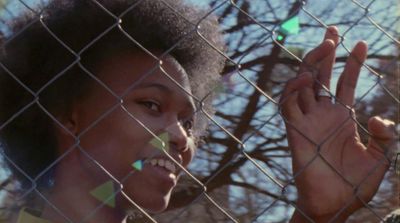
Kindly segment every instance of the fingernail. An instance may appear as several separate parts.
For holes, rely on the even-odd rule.
[[[362,40],[358,42],[357,45],[360,44],[364,45],[368,50],[368,44],[366,40]]]
[[[391,120],[387,119],[383,119],[383,123],[387,126],[393,126],[396,124]]]
[[[330,45],[335,45],[335,42],[331,39],[326,39],[325,42],[330,42],[332,44]]]
[[[328,29],[330,33],[331,31],[331,34],[335,34],[333,35],[338,34],[338,27],[336,26],[329,26]]]

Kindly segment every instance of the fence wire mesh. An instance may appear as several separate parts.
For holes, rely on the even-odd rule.
[[[175,6],[180,1],[155,0],[115,0],[117,9],[110,9],[111,1],[81,0],[91,9],[69,12],[68,0],[58,2],[66,8],[53,15],[52,8],[41,8],[37,5],[47,5],[48,1],[4,0],[0,3],[4,51],[1,64],[1,101],[2,118],[0,126],[2,140],[1,209],[3,222],[36,222],[31,210],[45,210],[61,222],[98,222],[103,213],[127,211],[126,222],[287,222],[296,214],[295,222],[344,222],[343,217],[351,214],[346,222],[381,222],[393,210],[399,207],[399,152],[397,135],[388,142],[370,140],[369,144],[381,147],[373,162],[362,154],[351,152],[362,147],[344,140],[342,148],[331,148],[346,133],[368,145],[368,139],[387,134],[388,130],[375,126],[379,131],[372,129],[368,118],[378,114],[399,124],[400,30],[400,5],[395,0],[349,1],[266,1],[230,0],[189,1],[185,3],[200,13],[193,15]],[[148,169],[157,165],[173,173],[180,169],[181,174],[166,211],[157,214],[149,205],[159,192],[149,184],[171,184],[159,170],[152,172]],[[329,94],[307,103],[318,103],[312,107],[299,107],[305,114],[302,123],[294,117],[293,104],[308,99],[288,90],[304,77],[298,74],[310,72],[316,93]],[[305,53],[319,45],[326,31],[330,39],[336,39],[336,62],[333,66],[331,85],[321,76],[330,74],[329,64],[312,58],[304,59]],[[169,54],[180,63],[190,56],[191,42],[205,53],[200,61],[205,63],[183,66],[189,72],[198,73],[191,81],[193,93],[180,75],[182,71]],[[342,72],[361,61],[360,74],[354,103],[341,95],[350,83],[340,77]],[[60,118],[60,114],[71,114],[67,104],[77,103],[65,96],[81,97],[84,118],[80,131],[75,131],[73,122]],[[56,140],[45,134],[58,132],[56,148],[36,152],[24,147],[23,138],[38,145],[47,140]],[[112,58],[106,58],[111,48],[124,49],[126,41],[136,49],[136,62],[116,53]],[[195,108],[187,114],[179,110],[180,125],[166,119],[182,105],[181,100],[193,101]],[[179,35],[165,43],[148,36],[136,38],[138,32],[168,34],[173,27]],[[197,141],[179,135],[201,134],[192,128],[192,115],[196,127],[204,119],[208,124],[206,135]],[[369,43],[366,62],[351,50],[360,39]],[[210,33],[214,17],[218,19],[224,40],[224,48]],[[225,61],[220,80],[215,83],[207,72],[215,73],[218,61]],[[310,215],[320,206],[328,209],[329,216],[321,221]],[[38,50],[45,45],[60,48],[55,55],[37,54],[34,44]],[[149,79],[158,85],[166,84],[170,89],[142,90]],[[61,189],[70,200],[68,205],[55,197],[54,187]],[[64,78],[74,85],[86,86],[82,91],[72,92],[73,86],[59,87]],[[154,30],[145,20],[152,17],[167,30]],[[51,27],[58,18],[74,18],[67,26]],[[123,43],[111,42],[104,46],[110,33],[117,34]],[[51,123],[52,130],[34,129],[38,122]],[[196,155],[190,165],[187,150],[197,146]],[[80,47],[66,35],[84,39],[85,44]],[[102,29],[91,29],[84,21],[102,24]],[[298,190],[306,198],[311,207],[299,202]],[[96,88],[99,93],[95,99],[84,95]],[[86,191],[87,197],[72,195],[73,190]],[[46,39],[34,39],[37,32],[46,32]],[[130,13],[137,13],[137,22],[129,23]],[[365,195],[365,187],[377,194],[372,198]],[[25,79],[31,68],[35,70],[34,78]],[[145,14],[159,6],[162,13]],[[81,70],[79,79],[69,73]],[[87,208],[84,204],[89,201],[97,205]],[[90,49],[105,48],[103,54]],[[339,28],[339,34],[331,29],[332,24]],[[89,54],[97,63],[84,59]],[[25,13],[27,19],[14,22]],[[142,95],[131,97],[139,88]],[[141,110],[132,105],[133,97]],[[384,176],[383,170],[389,163],[390,167]],[[344,81],[346,86],[333,90]],[[103,217],[102,222],[116,222]],[[149,179],[149,173],[160,174]],[[186,145],[184,149],[178,148],[181,142]],[[23,96],[13,96],[17,92],[23,92]],[[335,199],[346,194],[345,200]],[[20,55],[30,55],[30,61]],[[33,111],[40,115],[30,117]],[[293,166],[291,156],[296,157]],[[382,179],[375,180],[377,173]],[[166,18],[163,13],[174,16]],[[55,101],[51,106],[46,102]],[[44,58],[53,60],[47,63]]]

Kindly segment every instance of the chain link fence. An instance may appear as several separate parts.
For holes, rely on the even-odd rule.
[[[3,152],[0,188],[2,204],[1,209],[4,222],[37,222],[30,219],[24,208],[40,209],[46,206],[63,222],[92,222],[105,209],[119,209],[119,203],[129,204],[129,217],[124,221],[143,222],[288,222],[295,211],[306,222],[315,222],[314,216],[308,216],[309,211],[297,203],[297,191],[295,184],[317,162],[353,190],[348,200],[323,222],[340,222],[356,199],[362,208],[351,215],[347,222],[380,222],[393,210],[399,207],[399,180],[398,141],[394,140],[387,144],[380,144],[384,155],[356,181],[351,180],[333,162],[322,149],[344,131],[344,126],[355,124],[362,142],[366,143],[374,135],[368,127],[368,118],[377,114],[392,119],[398,129],[399,117],[400,39],[399,2],[378,0],[367,1],[345,0],[328,2],[314,1],[212,1],[186,1],[200,13],[190,17],[169,1],[157,0],[166,14],[174,14],[176,21],[164,20],[161,14],[148,14],[167,24],[184,23],[185,30],[171,42],[160,48],[157,39],[135,38],[126,27],[126,17],[150,0],[127,1],[129,6],[115,13],[107,7],[106,1],[86,0],[92,8],[86,11],[103,15],[90,19],[104,25],[96,36],[81,36],[89,27],[80,26],[80,21],[92,14],[80,14],[67,10],[59,12],[74,14],[77,19],[74,28],[53,29],[47,22],[51,20],[51,11],[42,10],[36,5],[47,5],[47,1],[12,0],[0,2],[4,54],[1,65],[1,78],[4,83],[13,83],[6,95],[22,90],[27,96],[20,98],[2,98],[1,106],[12,106],[14,100],[22,100],[12,114],[2,118],[0,125],[3,137],[14,138],[14,148],[20,147],[19,138],[8,131],[9,126],[23,126],[29,121],[35,127],[35,122],[49,122],[58,129],[67,140],[64,148],[48,166],[36,167],[33,163],[46,158],[45,150],[26,159],[23,168],[17,151],[11,158],[8,152]],[[313,79],[317,84],[323,84],[319,78],[320,67],[302,60],[306,52],[318,46],[325,32],[332,24],[339,28],[336,63],[333,67],[332,86],[336,86],[353,47],[360,38],[366,40],[370,46],[366,62],[362,63],[355,103],[351,105],[342,102],[333,89],[330,94],[336,106],[349,115],[333,125],[331,131],[318,140],[285,115],[280,106],[293,95],[282,96],[286,84],[297,75],[302,63],[314,75]],[[206,137],[201,137],[194,160],[187,166],[172,153],[172,135],[166,131],[156,132],[148,121],[129,107],[129,94],[157,70],[166,82],[171,81],[175,87],[195,104],[194,116],[207,121]],[[80,153],[82,169],[71,168],[71,172],[83,170],[99,174],[99,184],[89,189],[88,196],[98,201],[95,209],[85,210],[84,218],[74,219],[64,207],[60,208],[56,200],[50,198],[52,186],[57,185],[57,179],[50,178],[67,165],[74,153]],[[109,50],[114,47],[122,49],[129,43],[152,61],[135,81],[121,80],[130,85],[122,92],[117,90],[110,80],[99,77],[101,71],[83,57],[87,54],[103,64],[115,63],[90,50],[104,41],[113,29],[124,39],[122,44],[114,42],[102,48]],[[56,83],[64,78],[71,79],[72,83],[82,80],[101,89],[105,98],[110,97],[115,101],[104,110],[98,110],[78,135],[56,114],[69,111],[64,101],[57,101],[52,108],[44,103],[62,94],[84,95],[85,91],[71,92],[69,87],[61,88]],[[174,61],[167,54],[188,50],[191,42],[198,44],[214,58],[225,62],[220,81],[207,80],[212,76],[199,77],[195,85],[207,85],[206,92],[191,92],[182,81],[176,79],[176,71],[168,65]],[[130,196],[130,188],[144,189],[140,182],[133,182],[129,179],[140,179],[140,174],[153,162],[170,170],[181,169],[182,176],[173,193],[166,211],[156,214],[141,205],[140,198]],[[136,153],[136,158],[129,161],[129,173],[122,174],[106,168],[115,163],[125,166],[126,160],[112,160],[123,157],[115,147],[115,156],[97,159],[100,155],[81,143],[88,137],[105,144],[108,135],[123,140],[124,130],[132,130],[131,125],[135,125],[135,134],[146,134],[152,139],[148,142],[158,154],[144,158]],[[37,41],[62,48],[65,55],[50,55],[63,61],[48,70],[40,70],[49,65],[38,56],[30,62],[20,61],[20,66],[8,67],[9,58],[27,54],[22,51],[13,52],[11,47],[19,47],[12,42],[31,38],[31,27],[44,29],[48,35],[47,39]],[[287,127],[299,135],[316,152],[293,173],[291,158],[294,152],[288,145]],[[375,197],[370,202],[363,197],[361,192],[365,184],[371,184],[369,177],[380,171],[387,162],[391,164]],[[99,136],[95,130],[104,124],[116,112],[124,113],[125,126],[118,126],[121,131],[113,133],[116,128],[105,126],[111,131]],[[43,75],[51,71],[50,78],[40,82],[21,79],[24,66],[32,66]],[[206,30],[213,27],[212,18],[217,18],[224,37],[224,47]],[[86,38],[86,43],[78,49],[73,41],[63,39],[67,32],[75,32],[76,38]],[[101,67],[117,74],[111,78],[118,78],[121,67],[135,68],[122,64]],[[219,66],[215,60],[202,64],[197,64],[204,73],[217,71],[204,66]],[[55,130],[45,130],[29,136],[40,144],[44,135]],[[29,16],[23,27],[13,21],[25,13]],[[35,109],[48,120],[24,115]],[[142,21],[143,25],[137,32],[156,33]],[[79,69],[84,77],[76,78],[68,73]],[[315,179],[322,185],[331,178]],[[50,96],[45,93],[50,89],[58,94]],[[77,208],[84,198],[75,198]],[[320,200],[321,204],[334,204],[329,200]],[[154,105],[146,101],[145,106],[152,110]],[[2,149],[11,145],[2,140]],[[160,165],[157,155],[166,158]],[[335,197],[338,189],[325,197]],[[29,205],[32,200],[40,207]],[[325,119],[335,119],[327,113]],[[125,60],[117,54],[116,60]],[[85,182],[76,182],[78,188]],[[211,102],[215,111],[207,106]],[[316,188],[315,195],[322,193]],[[178,62],[186,59],[177,57]],[[12,54],[6,53],[10,47]],[[30,57],[35,58],[35,51]]]

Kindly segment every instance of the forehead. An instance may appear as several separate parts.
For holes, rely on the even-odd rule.
[[[143,52],[125,52],[123,53],[116,54],[100,62],[96,70],[99,79],[105,83],[110,89],[119,95],[122,95],[128,89],[145,82],[156,82],[169,85],[174,90],[178,90],[184,92],[181,87],[188,92],[191,92],[188,75],[182,67],[173,57],[168,55],[162,59],[162,63],[161,61]],[[178,83],[180,86],[174,83],[174,81]]]

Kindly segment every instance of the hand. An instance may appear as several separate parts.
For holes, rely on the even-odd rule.
[[[367,56],[367,46],[365,42],[359,42],[352,51],[338,82],[335,103],[327,96],[316,96],[316,92],[323,88],[329,90],[332,69],[335,59],[335,48],[339,40],[336,27],[329,27],[322,44],[307,54],[300,68],[300,75],[288,82],[281,99],[281,110],[286,123],[288,142],[292,153],[293,171],[298,192],[298,207],[315,221],[328,221],[339,212],[343,211],[341,216],[337,220],[341,221],[370,200],[376,192],[390,163],[385,155],[394,138],[394,123],[377,117],[369,118],[368,129],[371,136],[367,145],[363,144],[360,139],[352,106],[354,102],[354,93],[361,66]]]

